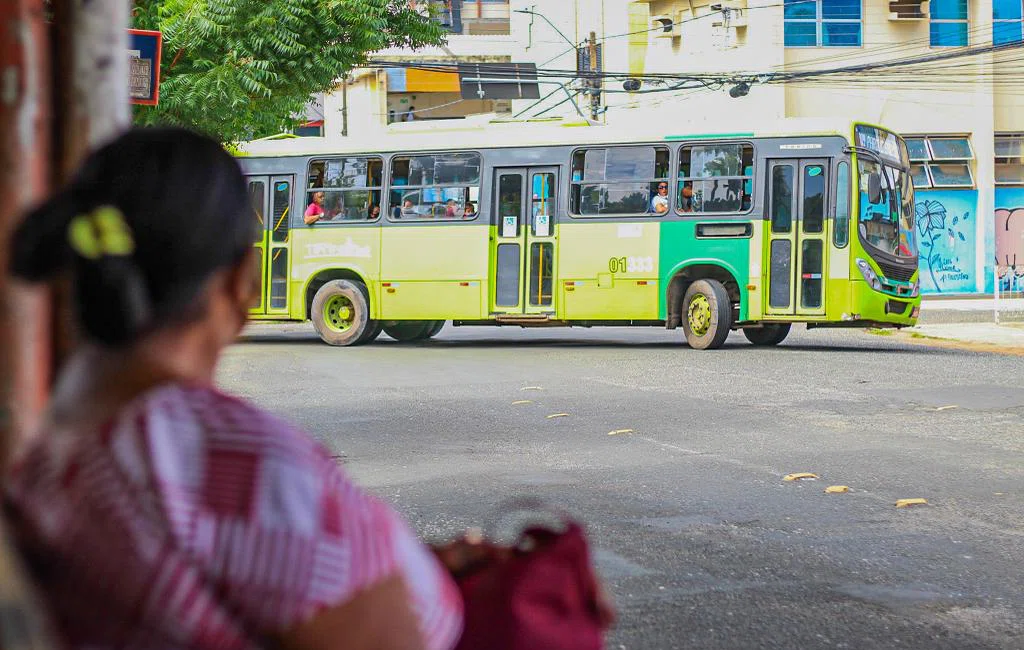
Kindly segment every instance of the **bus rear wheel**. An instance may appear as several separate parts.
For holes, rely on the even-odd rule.
[[[430,325],[426,330],[424,338],[428,339],[432,338],[438,334],[442,330],[446,323],[446,321],[442,320],[440,321],[432,321]]]
[[[383,328],[384,333],[399,342],[410,342],[420,340],[427,338],[427,333],[434,324],[434,321],[399,321],[392,324],[386,325]]]
[[[372,342],[377,339],[383,330],[383,325],[378,321],[370,321],[372,325],[368,327],[366,331],[357,343],[359,345]]]
[[[756,346],[775,346],[781,343],[789,335],[791,328],[791,324],[787,323],[782,323],[778,324],[766,324],[761,327],[753,328],[744,328],[743,333],[750,343]]]
[[[374,329],[375,324],[369,318],[369,308],[365,286],[361,282],[346,280],[333,280],[324,284],[315,294],[311,308],[311,319],[317,332],[323,341],[333,346],[348,346],[360,344],[368,340],[366,335]]]
[[[693,282],[686,291],[682,306],[682,324],[688,344],[695,349],[716,349],[722,346],[728,335],[732,324],[732,307],[727,290],[721,282],[713,279],[704,279]]]

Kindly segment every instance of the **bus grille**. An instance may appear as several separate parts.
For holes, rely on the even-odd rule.
[[[886,278],[906,282],[910,281],[913,275],[916,271],[916,265],[907,265],[891,264],[875,259]]]

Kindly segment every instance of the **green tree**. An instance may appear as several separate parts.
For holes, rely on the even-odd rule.
[[[190,127],[229,143],[274,134],[294,124],[312,95],[330,90],[349,70],[365,62],[369,53],[395,46],[414,48],[444,43],[444,32],[436,22],[411,8],[409,0],[136,0],[133,4],[133,24],[136,28],[160,30],[164,36],[159,105],[135,107],[134,122],[141,125],[173,124]]]

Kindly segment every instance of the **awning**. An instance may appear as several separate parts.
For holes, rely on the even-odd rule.
[[[392,93],[397,92],[409,92],[428,93],[433,92],[460,93],[460,85],[459,74],[455,72],[436,71],[411,68],[387,68],[387,74],[388,82],[387,91]]]

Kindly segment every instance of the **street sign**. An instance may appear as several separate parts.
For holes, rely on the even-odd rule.
[[[540,99],[536,64],[530,63],[458,63],[461,95],[462,99]]]
[[[162,33],[157,31],[129,29],[129,92],[131,104],[154,105],[158,104],[159,94],[160,67],[162,44]]]

